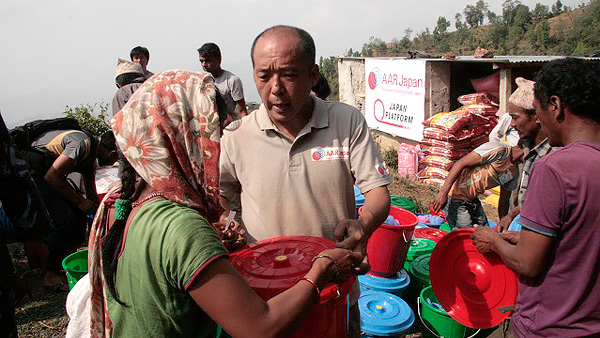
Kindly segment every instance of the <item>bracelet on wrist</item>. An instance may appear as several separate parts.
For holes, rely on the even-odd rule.
[[[311,263],[315,264],[314,263],[315,261],[320,258],[324,258],[328,259],[333,262],[334,265],[336,269],[335,274],[336,276],[339,275],[340,271],[340,267],[336,260],[331,257],[327,255],[318,255],[311,260]]]
[[[310,278],[304,277],[299,280],[301,281],[303,280],[309,282],[314,288],[316,292],[315,304],[316,303],[318,303],[320,299],[320,295],[321,291],[315,281],[311,280]]]

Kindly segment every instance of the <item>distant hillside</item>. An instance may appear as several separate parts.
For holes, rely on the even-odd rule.
[[[592,0],[587,4],[575,9],[563,6],[559,0],[550,7],[539,3],[532,9],[516,0],[504,0],[501,14],[497,14],[489,10],[487,4],[482,0],[478,0],[475,4],[466,6],[462,13],[457,13],[454,18],[454,31],[448,31],[452,23],[444,17],[439,17],[435,26],[432,30],[428,28],[412,37],[412,28],[405,29],[403,38],[396,38],[387,42],[373,36],[365,43],[360,51],[347,50],[345,56],[364,57],[395,56],[400,57],[409,56],[409,51],[419,50],[422,54],[439,55],[472,55],[477,47],[485,48],[495,55],[546,55],[585,56],[600,55],[600,0]],[[338,88],[337,63],[334,57],[320,59],[320,68],[332,87],[331,99],[337,99]]]

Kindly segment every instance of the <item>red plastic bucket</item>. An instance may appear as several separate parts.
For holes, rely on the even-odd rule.
[[[395,225],[383,224],[373,233],[368,242],[367,247],[367,253],[371,269],[369,274],[381,277],[389,277],[394,275],[400,270],[404,263],[409,246],[415,227],[418,223],[418,219],[416,215],[406,210],[391,206],[389,214],[399,221],[401,225]],[[362,212],[362,207],[359,211],[359,216]]]
[[[231,254],[229,258],[232,264],[258,295],[265,301],[292,287],[309,271],[312,265],[311,260],[323,250],[335,247],[335,243],[326,239],[308,236],[286,236],[261,241],[250,244],[247,248]],[[329,284],[322,290],[320,300],[303,321],[292,337],[296,338],[309,337],[325,337],[338,338],[347,337],[348,333],[347,315],[348,311],[348,296],[356,279],[354,275],[341,285]]]

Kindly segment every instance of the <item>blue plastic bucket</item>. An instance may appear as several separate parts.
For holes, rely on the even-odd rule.
[[[410,278],[407,272],[403,269],[394,276],[388,278],[375,276],[368,274],[359,276],[358,278],[361,286],[361,290],[363,289],[366,291],[376,291],[387,292],[395,295],[401,298],[404,294],[404,292],[410,283]]]
[[[355,206],[357,210],[357,217],[358,215],[358,209],[364,205],[365,199],[365,198],[358,186],[354,185],[353,188],[354,188],[355,202]]]
[[[511,231],[515,231],[520,232],[522,228],[522,224],[519,221],[520,215],[517,215],[513,220],[509,226],[507,230]],[[488,220],[488,223],[490,227],[494,228],[497,224],[494,222],[490,220]]]
[[[415,316],[412,310],[405,301],[395,295],[389,293],[377,291],[366,291],[360,297],[358,302],[360,311],[362,337],[398,337],[406,333],[414,323]]]
[[[522,225],[519,221],[520,215],[517,215],[513,220],[509,226],[508,230],[511,231],[521,231],[522,227]]]
[[[443,218],[442,217],[428,214],[416,214],[419,218],[419,223],[432,228],[437,228],[439,229],[441,225],[445,222]],[[420,220],[420,216],[427,216],[427,221],[422,221]]]

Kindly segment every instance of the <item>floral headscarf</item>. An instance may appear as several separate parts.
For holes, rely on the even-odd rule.
[[[144,181],[171,201],[194,209],[211,221],[217,220],[219,215],[219,188],[218,183],[219,173],[218,166],[220,150],[219,145],[219,120],[216,106],[214,80],[210,74],[178,70],[170,70],[158,74],[149,79],[137,90],[119,113],[115,115],[111,123],[117,143],[125,157]],[[111,201],[110,195],[105,200],[98,211],[90,234],[89,251],[92,290],[91,329],[91,337],[103,337],[112,335],[112,326],[106,309],[104,284],[100,248],[101,241],[108,232],[109,226],[106,221],[108,209],[105,205]]]

